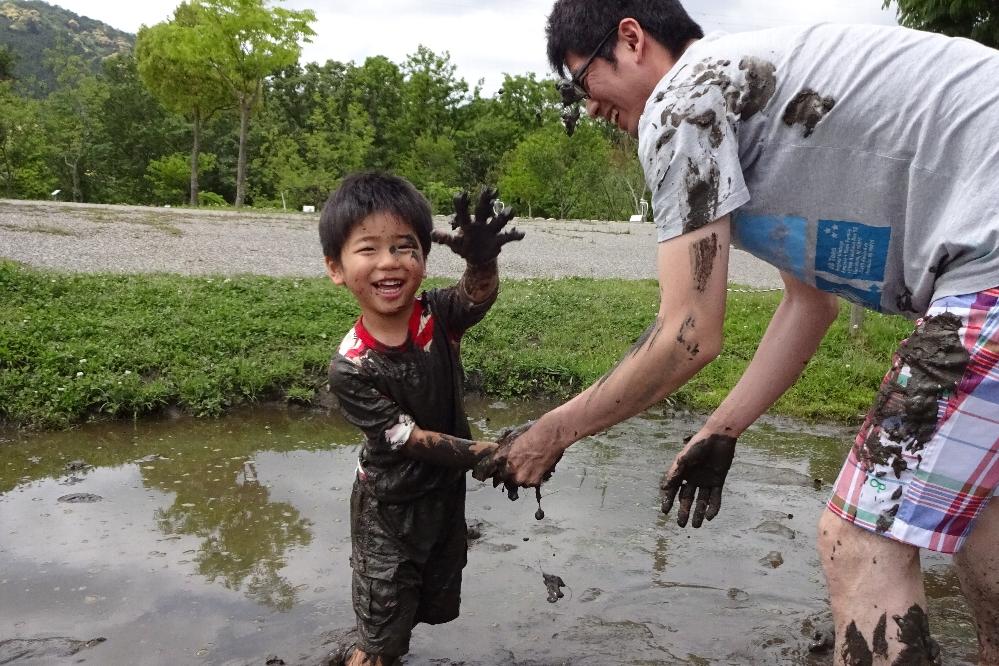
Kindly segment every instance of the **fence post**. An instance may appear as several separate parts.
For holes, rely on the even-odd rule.
[[[849,335],[853,337],[857,336],[861,331],[864,322],[866,310],[864,307],[856,304],[852,304],[850,314],[850,324]]]

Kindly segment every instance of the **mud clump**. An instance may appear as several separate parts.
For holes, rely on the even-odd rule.
[[[101,496],[89,493],[72,493],[60,497],[56,500],[61,503],[70,503],[74,504],[81,503],[95,503],[104,500]]]
[[[771,551],[764,557],[759,560],[760,564],[776,569],[784,563],[784,560],[781,552],[777,551]]]
[[[560,599],[564,597],[564,593],[560,589],[567,586],[561,577],[553,574],[549,574],[542,572],[543,580],[545,586],[548,594],[547,599],[548,603],[556,603]]]

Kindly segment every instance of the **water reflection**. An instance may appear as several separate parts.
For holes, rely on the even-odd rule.
[[[194,558],[199,573],[212,582],[219,580],[229,589],[245,591],[254,600],[277,609],[289,609],[296,601],[295,586],[279,573],[285,565],[285,553],[292,547],[309,545],[312,539],[309,523],[291,503],[271,501],[269,490],[244,472],[254,465],[243,456],[220,458],[216,454],[222,450],[205,448],[180,452],[177,457],[142,466],[142,475],[145,485],[176,493],[175,501],[168,508],[156,510],[155,519],[158,528],[166,535],[191,535],[203,540]]]

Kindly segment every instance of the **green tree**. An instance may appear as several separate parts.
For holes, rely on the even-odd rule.
[[[425,132],[435,136],[451,132],[455,129],[459,106],[466,101],[468,89],[467,83],[456,75],[456,67],[450,60],[450,54],[446,51],[440,56],[421,44],[416,53],[409,55],[402,67],[404,78],[402,99],[405,137],[409,141]]]
[[[180,204],[185,201],[188,188],[191,167],[186,154],[182,153],[174,153],[158,159],[150,161],[147,167],[145,176],[158,203]],[[198,161],[199,168],[203,170],[209,170],[214,168],[216,159],[214,154],[200,154]]]
[[[5,81],[11,81],[14,77],[13,72],[16,61],[16,57],[13,51],[5,45],[0,45],[0,82]]]
[[[372,131],[372,141],[365,166],[376,169],[397,170],[401,157],[407,152],[407,139],[412,140],[413,136],[406,137],[407,128],[404,116],[403,90],[405,85],[404,75],[400,67],[383,56],[374,56],[366,59],[362,66],[351,66],[347,71],[343,85],[343,111],[349,103],[359,105],[365,114]]]
[[[90,72],[88,65],[79,55],[68,55],[64,50],[54,49],[48,52],[46,61],[56,72],[57,89],[45,100],[45,120],[55,160],[55,167],[67,181],[61,189],[69,188],[73,201],[84,201],[88,161],[96,166],[95,147],[101,138],[103,130],[103,110],[109,96],[107,84]],[[102,170],[108,165],[101,165]]]
[[[945,35],[970,38],[992,48],[999,48],[999,7],[995,0],[883,0],[883,8],[888,9],[893,3],[897,5],[897,14],[900,24],[909,27],[941,33]]]
[[[192,142],[189,172],[189,204],[195,207],[199,202],[199,175],[202,171],[198,163],[200,155],[203,123],[217,111],[231,104],[231,98],[217,72],[208,65],[206,55],[201,51],[197,20],[199,15],[193,5],[184,3],[175,10],[174,19],[151,27],[141,26],[136,41],[136,55],[139,75],[146,86],[159,101],[172,111],[183,114],[192,125]]]
[[[522,214],[547,217],[619,219],[631,213],[631,195],[617,178],[612,158],[615,149],[612,143],[593,122],[582,122],[571,140],[558,124],[547,125],[531,134],[505,157],[498,185],[504,199]]]
[[[265,78],[298,61],[301,51],[300,41],[307,41],[315,34],[309,25],[316,20],[312,10],[297,11],[268,6],[267,0],[191,0],[195,9],[198,35],[197,49],[233,97],[240,116],[235,205],[239,208],[244,203],[246,192],[247,156],[247,140],[252,112],[260,100]]]
[[[49,158],[49,146],[41,120],[42,112],[38,100],[21,97],[13,91],[11,82],[0,82],[0,191],[7,198],[45,198],[55,186],[55,175],[48,166]]]
[[[163,155],[185,149],[188,142],[186,122],[180,115],[169,113],[148,90],[138,74],[136,58],[130,53],[114,55],[104,60],[99,78],[107,87],[108,93],[104,101],[101,114],[102,130],[94,148],[94,163],[102,166],[90,180],[90,195],[93,200],[115,203],[146,203],[150,201],[150,191],[144,175],[151,156]]]

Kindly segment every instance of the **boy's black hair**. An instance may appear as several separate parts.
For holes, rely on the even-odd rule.
[[[433,228],[432,211],[426,198],[406,179],[387,173],[370,171],[351,174],[344,178],[340,185],[330,196],[324,206],[319,223],[319,233],[324,255],[339,261],[343,246],[352,229],[370,215],[381,212],[391,214],[411,227],[419,240],[424,257],[428,256],[431,246],[431,233]]]
[[[599,44],[606,34],[624,18],[634,18],[645,31],[677,58],[681,55],[685,46],[690,40],[702,38],[704,34],[700,26],[692,20],[678,0],[556,0],[546,26],[548,59],[553,69],[560,76],[566,76],[565,59],[570,52],[582,57],[589,55]],[[604,46],[598,56],[615,63],[613,52],[617,39],[615,34]]]

